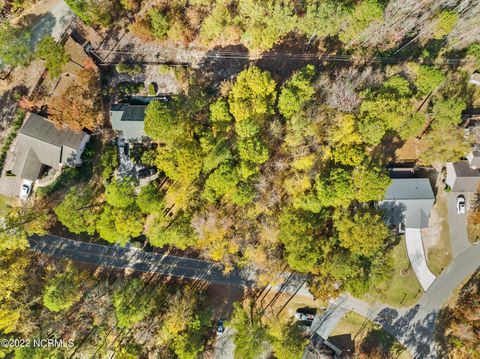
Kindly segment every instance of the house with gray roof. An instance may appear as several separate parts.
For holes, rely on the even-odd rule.
[[[131,143],[136,142],[140,142],[143,138],[147,137],[144,131],[145,105],[134,105],[126,103],[121,103],[112,105],[110,113],[111,124],[113,129],[116,130],[120,137]]]
[[[480,168],[472,167],[468,161],[454,162],[456,163],[449,162],[446,167],[447,169],[446,183],[450,188],[452,192],[476,192],[480,184]]]
[[[428,227],[428,220],[435,198],[430,182],[427,178],[397,178],[392,180],[391,184],[384,195],[384,200],[378,203],[380,208],[384,213],[385,221],[391,226],[399,227],[402,223],[405,228],[414,228],[419,229]]]
[[[17,135],[15,147],[13,151],[14,157],[12,168],[9,169],[12,173],[19,177],[33,181],[37,179],[41,172],[42,168],[48,167],[53,168],[57,168],[64,165],[75,166],[81,164],[81,156],[91,136],[82,131],[75,131],[67,129],[58,129],[52,122],[45,118],[36,114],[30,113]]]

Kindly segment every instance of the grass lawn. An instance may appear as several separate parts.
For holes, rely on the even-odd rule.
[[[365,353],[375,347],[383,347],[386,352],[390,351],[393,346],[399,347],[400,345],[395,338],[386,332],[377,325],[366,318],[354,312],[349,312],[338,324],[328,339],[340,348],[358,354],[361,347]],[[410,359],[412,358],[407,350],[400,351],[395,354],[386,355],[385,358],[392,357],[399,359]]]
[[[429,248],[427,254],[427,264],[432,273],[438,276],[442,271],[445,268],[449,265],[452,260],[452,254],[449,229],[448,220],[447,197],[445,192],[441,189],[440,189],[437,195],[436,202],[434,209],[439,219],[438,226],[438,231],[437,235],[439,239],[437,243],[432,247]]]
[[[8,197],[6,196],[0,195],[0,216],[4,216],[8,212],[8,208],[9,204],[10,206],[15,205],[16,200],[13,198]]]
[[[399,307],[412,305],[420,298],[422,291],[421,287],[412,268],[411,268],[406,249],[405,239],[402,235],[402,238],[398,245],[392,250],[391,254],[393,266],[392,277],[388,280],[382,283],[377,287],[367,293],[362,299],[372,302],[376,301],[385,303],[395,307]],[[409,269],[406,275],[402,275],[401,270],[405,268],[409,268]]]

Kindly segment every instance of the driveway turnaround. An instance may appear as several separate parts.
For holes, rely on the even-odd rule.
[[[429,269],[426,262],[425,253],[422,239],[420,229],[414,228],[407,228],[405,232],[406,244],[407,252],[413,269],[424,291],[428,289],[435,280],[435,276]]]
[[[469,201],[468,194],[466,193],[450,192],[452,193],[448,193],[447,199],[448,213],[448,221],[450,230],[450,234],[452,250],[453,257],[456,257],[469,248],[470,248],[471,244],[468,239],[467,230],[467,221],[466,214],[457,214],[456,207],[456,200],[459,195],[464,195],[466,199],[466,203],[467,213],[469,208]]]
[[[342,296],[334,300],[329,307],[339,311],[339,315],[329,314],[336,320],[347,311],[351,310],[379,324],[388,332],[399,340],[415,358],[428,359],[439,359],[436,349],[435,338],[435,326],[438,313],[450,297],[455,289],[461,285],[463,281],[475,272],[480,266],[480,245],[476,245],[462,253],[446,268],[442,272],[423,295],[417,304],[403,308],[395,308],[379,303],[369,303],[347,295]],[[325,324],[330,327],[328,320]]]

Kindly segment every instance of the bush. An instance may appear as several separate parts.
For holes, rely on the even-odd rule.
[[[12,126],[11,131],[4,140],[3,145],[0,150],[0,172],[2,172],[8,151],[12,143],[16,137],[18,131],[21,127],[24,119],[26,115],[25,111],[21,109],[17,109],[14,120]]]
[[[148,87],[148,95],[151,96],[155,96],[157,92],[156,84],[154,83],[150,83]]]
[[[78,176],[79,172],[77,168],[68,167],[64,169],[60,175],[49,185],[44,187],[37,187],[36,193],[39,198],[43,198],[48,195],[67,185],[67,183]]]
[[[459,19],[459,15],[455,11],[449,10],[444,10],[436,16],[437,22],[434,29],[434,39],[440,39],[447,35],[452,31]]]
[[[122,82],[117,85],[117,89],[120,96],[124,96],[129,95],[140,93],[144,88],[144,84],[141,82],[137,83],[131,82]]]
[[[127,74],[133,76],[138,74],[141,73],[142,70],[140,66],[136,64],[137,65],[132,65],[121,63],[119,64],[117,64],[115,68],[118,73],[121,74]]]
[[[171,72],[171,68],[170,66],[165,64],[160,64],[158,68],[158,72],[162,75],[166,75],[170,73]]]
[[[114,171],[118,166],[117,147],[115,144],[107,144],[104,148],[100,160],[102,171],[102,178],[105,180],[109,180],[111,176]]]

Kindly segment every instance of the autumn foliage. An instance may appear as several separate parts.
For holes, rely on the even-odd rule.
[[[62,128],[68,127],[75,130],[82,130],[84,129],[93,130],[100,126],[104,119],[102,109],[102,104],[100,94],[100,84],[98,71],[90,66],[86,66],[78,75],[76,79],[63,95],[52,98],[48,104],[49,118],[54,122],[57,127]]]

